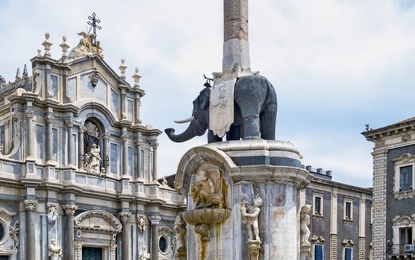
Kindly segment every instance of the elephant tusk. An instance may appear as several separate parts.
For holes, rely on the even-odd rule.
[[[190,122],[194,120],[194,117],[192,116],[188,118],[183,120],[176,120],[173,122],[180,124]]]

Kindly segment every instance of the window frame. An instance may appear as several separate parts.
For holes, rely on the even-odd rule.
[[[353,198],[345,197],[344,196],[344,201],[343,220],[346,221],[353,221]],[[348,210],[348,205],[350,205],[350,207]]]
[[[415,197],[414,182],[415,157],[415,156],[408,153],[404,153],[399,157],[392,160],[394,164],[394,174],[393,176],[394,180],[394,184],[393,189],[394,197],[398,199],[404,199],[412,197]],[[405,184],[410,186],[406,189],[402,190],[401,179],[402,181],[402,172],[401,170],[408,167],[411,167],[412,171],[410,177],[408,177],[404,179],[411,181]]]
[[[313,212],[313,217],[323,217],[323,193],[319,192],[313,192],[313,208],[312,206]],[[317,199],[319,199],[320,203],[319,207],[317,207]],[[316,210],[320,209],[319,210],[319,211]]]

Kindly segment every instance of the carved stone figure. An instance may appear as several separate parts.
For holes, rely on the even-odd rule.
[[[192,184],[190,188],[192,197],[196,206],[196,208],[202,208],[212,206],[213,196],[215,191],[214,190],[214,186],[212,180],[208,178],[207,173],[206,171],[200,171],[199,170],[198,175],[200,179],[199,181]]]
[[[88,56],[93,54],[97,54],[102,58],[104,58],[103,50],[98,40],[96,44],[94,44],[94,39],[96,38],[96,34],[92,33],[88,34],[84,32],[81,32],[77,34],[81,36],[83,36],[82,37],[79,43],[70,53],[68,57],[71,59],[83,57]]]
[[[19,238],[20,228],[19,230],[20,225],[20,221],[18,220],[13,224],[15,225],[10,226],[9,230],[9,234],[12,239],[14,242],[14,246],[15,248],[19,248],[20,244],[19,243]]]
[[[236,83],[234,89],[234,122],[227,133],[227,140],[236,140],[243,139],[260,138],[268,140],[275,140],[276,119],[277,107],[277,97],[274,89],[272,85],[265,77],[258,75],[252,75],[239,78]],[[210,85],[202,90],[199,95],[193,103],[193,110],[192,115],[188,120],[175,121],[179,123],[190,122],[189,126],[183,133],[176,135],[174,129],[170,128],[165,129],[166,133],[171,140],[175,142],[184,142],[194,137],[203,135],[209,127],[210,116],[209,109],[211,91]],[[208,137],[208,143],[222,141],[221,137],[215,136],[211,130],[209,130]]]
[[[49,247],[49,252],[48,254],[50,259],[53,260],[60,260],[62,256],[62,251],[61,247],[57,245],[56,240],[52,238]]]
[[[242,201],[240,204],[240,209],[242,217],[242,223],[245,225],[248,232],[249,240],[253,240],[260,241],[259,233],[258,216],[260,212],[260,206],[262,206],[262,199],[258,196],[256,196],[253,201],[253,206],[250,206],[246,207],[247,205],[247,201]],[[253,229],[255,236],[255,240],[252,233],[252,228]]]
[[[174,224],[174,229],[176,233],[175,240],[176,238],[177,247],[176,247],[177,249],[184,248],[182,249],[186,248],[185,239],[186,229],[185,224],[186,224],[182,218],[181,214],[179,214],[176,218],[176,220]]]
[[[301,236],[300,241],[300,245],[310,245],[310,242],[308,241],[311,233],[308,227],[308,226],[310,223],[310,216],[308,215],[311,209],[311,205],[309,205],[307,204],[301,208],[300,215],[300,232]]]
[[[147,252],[147,247],[145,246],[143,246],[141,250],[140,248],[139,256],[139,260],[145,260],[150,259],[150,253]]]
[[[138,229],[141,233],[145,231],[146,227],[145,222],[145,215],[143,215],[139,214],[138,216],[137,214],[137,224]]]
[[[100,174],[100,169],[101,161],[100,150],[99,146],[94,143],[91,148],[89,152],[85,154],[85,170],[93,174]]]

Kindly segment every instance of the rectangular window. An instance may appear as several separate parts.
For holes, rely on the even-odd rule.
[[[353,198],[349,198],[345,197],[343,206],[344,208],[344,212],[343,216],[344,220],[352,221],[353,219]]]
[[[52,129],[52,143],[53,141],[52,148],[52,159],[53,161],[57,161],[57,152],[58,146],[57,141],[58,143],[57,129]]]
[[[52,82],[51,86],[52,98],[56,100],[58,99],[58,77],[53,75],[51,77],[51,82]]]
[[[317,193],[313,193],[313,205],[312,210],[313,208],[313,214],[314,216],[318,216],[322,217],[323,215],[323,193],[319,193],[315,192]]]
[[[145,158],[144,154],[144,150],[141,150],[140,153],[140,176],[138,177],[143,178],[144,174],[144,158]]]
[[[110,172],[116,174],[119,172],[117,170],[118,166],[118,151],[117,144],[111,143],[110,148]]]
[[[43,154],[44,143],[43,136],[43,131],[44,133],[43,126],[41,125],[36,125],[36,132],[37,150],[37,158],[43,159],[44,155]]]
[[[344,255],[344,259],[347,260],[352,260],[352,248],[345,248]]]
[[[404,227],[406,228],[401,228],[399,229],[400,237],[400,244],[402,245],[411,244],[413,243],[412,238],[412,227]]]
[[[128,147],[128,174],[133,177],[134,177],[134,171],[135,167],[134,162],[134,149],[132,147]]]
[[[323,260],[323,246],[321,245],[315,245],[315,248],[314,252],[315,250],[314,256],[314,260]]]
[[[400,167],[400,191],[403,191],[412,190],[412,165],[408,166]]]
[[[351,208],[352,204],[350,202],[346,202],[345,205],[345,214],[346,218],[351,219],[352,215],[351,217]]]

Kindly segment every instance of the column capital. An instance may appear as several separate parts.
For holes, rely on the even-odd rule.
[[[159,144],[157,140],[155,140],[151,142],[151,146],[154,150],[157,149],[157,148]]]
[[[161,217],[157,215],[155,216],[148,216],[148,218],[150,221],[151,225],[158,225],[161,219]]]
[[[27,108],[25,112],[27,118],[33,118],[34,114],[34,109],[31,108]]]
[[[120,212],[119,215],[121,219],[122,223],[126,223],[131,216],[131,212]]]
[[[67,127],[72,128],[74,125],[74,121],[72,120],[65,120],[65,123]]]
[[[136,146],[141,146],[143,143],[143,139],[139,138],[139,139],[134,140]]]
[[[52,115],[48,115],[44,117],[46,122],[50,124],[53,123],[54,119],[54,116]]]
[[[111,135],[109,132],[104,132],[106,133],[102,133],[101,135],[104,140],[109,140],[109,139]]]
[[[123,134],[121,137],[123,141],[123,142],[127,142],[128,138],[128,134]]]
[[[62,207],[64,210],[66,215],[74,215],[76,210],[78,209],[78,206],[74,205],[62,205]]]
[[[36,200],[24,200],[25,205],[25,209],[27,210],[31,210],[31,211],[36,209],[38,201]]]

